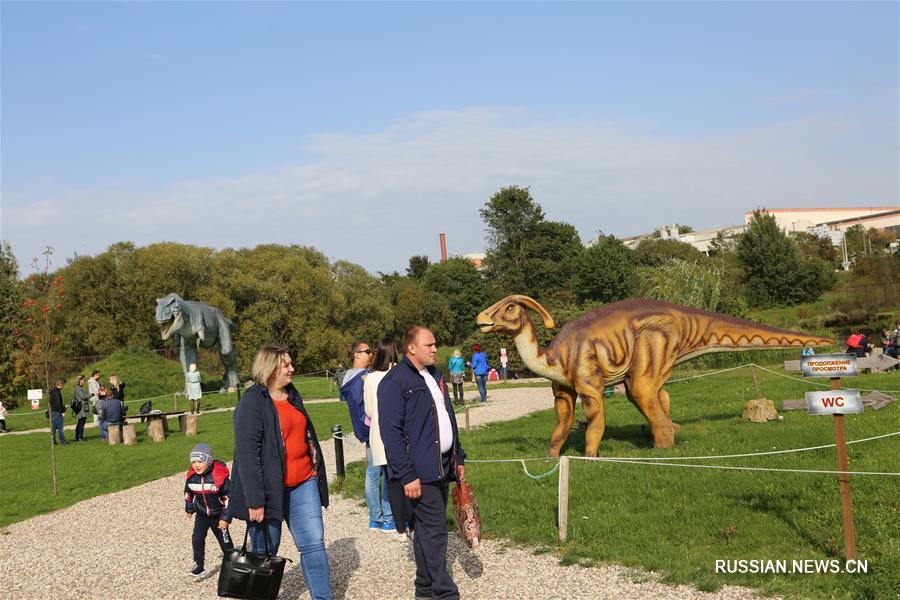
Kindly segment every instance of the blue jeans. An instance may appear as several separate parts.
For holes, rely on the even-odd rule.
[[[365,497],[369,512],[369,522],[385,522],[394,521],[389,500],[388,483],[387,478],[382,476],[382,466],[373,466],[373,459],[371,449],[366,443],[367,463],[365,485]]]
[[[58,435],[60,445],[61,444],[67,444],[64,434],[63,425],[63,415],[58,412],[51,412],[51,436],[55,443]]]
[[[100,418],[99,425],[100,435],[103,440],[108,440],[109,436],[108,432],[108,428],[109,422]]]
[[[479,375],[475,375],[476,382],[481,398],[481,402],[486,402],[487,394],[486,386],[487,374],[483,375]]]
[[[324,541],[324,526],[322,516],[322,507],[318,489],[317,478],[314,477],[292,488],[286,488],[284,492],[284,519],[287,523],[296,545],[301,554],[301,569],[311,596],[314,600],[332,600],[331,592],[330,573]],[[280,545],[281,531],[281,521],[267,518],[263,524],[252,522],[248,524],[253,551],[262,554],[265,542],[262,527],[265,525],[269,540],[269,553],[276,554]]]

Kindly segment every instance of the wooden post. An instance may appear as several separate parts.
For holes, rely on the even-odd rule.
[[[117,424],[109,424],[107,429],[108,433],[108,445],[117,445],[122,443],[122,432],[121,425]]]
[[[465,429],[467,432],[470,428],[470,413],[469,408],[467,405],[465,408]]]
[[[132,423],[127,423],[122,426],[122,432],[124,446],[125,445],[131,446],[136,445],[136,434],[135,425]]]
[[[196,436],[198,433],[198,414],[179,415],[180,430],[187,436]]]
[[[150,437],[157,443],[165,441],[166,433],[164,426],[165,417],[150,417],[148,420],[148,426],[147,430]]]
[[[852,498],[850,482],[850,477],[848,473],[848,457],[844,424],[844,414],[833,414],[836,443],[836,449],[838,470],[843,472],[838,475],[841,503],[844,536],[845,560],[856,560],[856,542],[852,503]],[[840,390],[842,385],[839,377],[831,378],[832,390]]]
[[[751,371],[756,398],[758,399],[761,398],[758,382],[756,370],[754,365],[751,365]]]
[[[569,458],[562,455],[559,459],[560,463],[559,468],[558,503],[558,517],[559,539],[560,543],[565,543],[567,539],[568,509],[569,471]]]

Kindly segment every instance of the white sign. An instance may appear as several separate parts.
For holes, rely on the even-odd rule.
[[[42,389],[28,389],[27,392],[27,397],[31,404],[32,409],[35,410],[39,409],[42,398]]]
[[[842,414],[861,413],[865,410],[860,398],[859,390],[844,389],[842,390],[836,390],[816,392],[805,392],[805,398],[809,415]]]
[[[855,354],[828,354],[826,355],[817,355],[805,356],[801,358],[801,370],[804,377],[833,377],[854,376],[858,375],[857,358]]]

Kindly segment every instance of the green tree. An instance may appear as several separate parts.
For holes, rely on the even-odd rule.
[[[740,237],[737,245],[736,254],[743,272],[742,280],[746,289],[747,300],[753,306],[761,307],[790,304],[815,300],[833,284],[834,276],[829,267],[820,259],[807,259],[802,256],[795,242],[779,228],[774,216],[757,209],[752,217],[747,229]]]
[[[418,255],[410,257],[407,269],[407,276],[414,279],[422,279],[425,275],[430,265],[430,260],[427,256],[421,255]]]
[[[818,258],[835,267],[840,264],[840,257],[838,251],[832,244],[830,239],[821,237],[807,232],[799,232],[792,235],[797,244],[800,251],[806,258]]]
[[[493,196],[479,212],[486,226],[488,244],[485,262],[485,274],[495,288],[503,293],[521,293],[539,298],[570,285],[575,263],[582,247],[577,231],[572,225],[559,222],[546,221],[544,213],[540,206],[532,197],[527,187],[512,186],[503,188]]]
[[[596,243],[586,248],[579,257],[576,265],[573,288],[579,301],[596,301],[604,303],[614,302],[632,296],[637,284],[633,252],[614,236],[600,234]]]
[[[0,244],[0,400],[8,407],[16,407],[25,390],[24,380],[16,368],[18,357],[18,340],[25,317],[22,310],[23,297],[19,283],[17,262],[9,243],[3,240]]]
[[[634,263],[640,266],[659,266],[675,260],[698,262],[702,261],[706,258],[704,254],[689,244],[672,239],[644,239],[634,251]]]
[[[475,318],[480,311],[487,307],[487,295],[483,277],[469,260],[459,257],[454,257],[445,262],[432,265],[425,276],[423,282],[427,291],[437,294],[444,299],[452,315],[449,337],[445,338],[444,343],[455,343],[465,338],[475,329]]]

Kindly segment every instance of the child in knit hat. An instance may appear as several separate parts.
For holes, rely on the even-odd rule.
[[[195,518],[192,539],[194,566],[189,575],[201,578],[205,573],[205,542],[208,529],[212,530],[223,552],[233,550],[233,545],[227,527],[231,519],[228,509],[228,498],[230,483],[228,467],[221,461],[213,460],[212,450],[206,443],[200,443],[193,448],[190,454],[191,467],[187,474],[184,491],[185,497],[185,510],[189,518]]]

